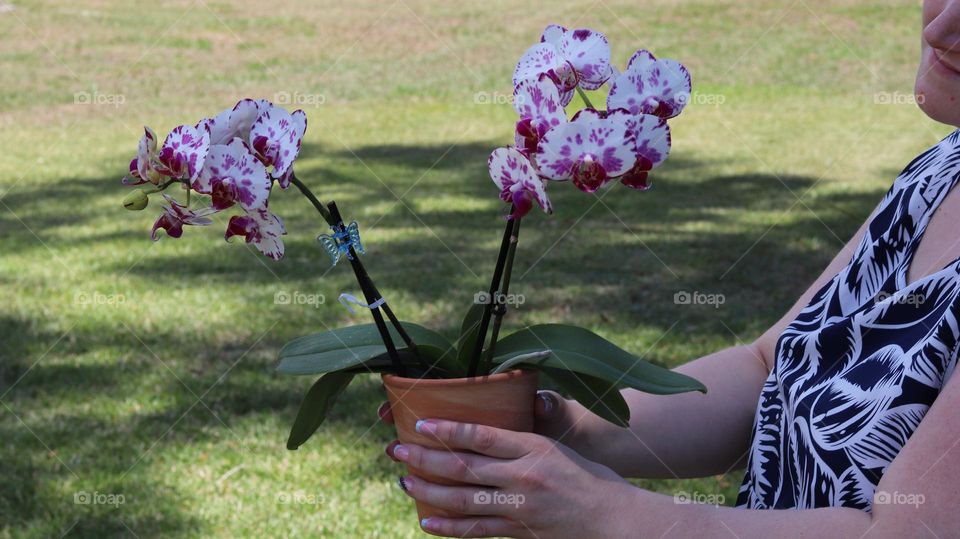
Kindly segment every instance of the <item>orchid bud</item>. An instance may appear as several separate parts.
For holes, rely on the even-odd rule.
[[[128,194],[123,201],[123,207],[132,211],[137,211],[145,209],[148,204],[148,195],[143,189],[137,189]]]
[[[163,179],[163,176],[157,171],[151,168],[147,170],[146,176],[146,180],[155,185],[159,185]]]

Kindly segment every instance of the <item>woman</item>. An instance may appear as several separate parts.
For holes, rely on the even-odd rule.
[[[959,130],[909,164],[874,213],[790,311],[754,343],[727,349],[691,362],[678,369],[706,383],[709,393],[660,397],[624,390],[632,415],[630,429],[619,429],[550,392],[539,395],[537,435],[437,420],[420,421],[418,430],[455,450],[451,452],[391,443],[387,455],[430,473],[511,494],[520,504],[477,504],[479,487],[447,487],[406,476],[399,486],[412,498],[470,515],[461,519],[430,518],[420,524],[434,535],[575,538],[690,536],[780,537],[805,536],[881,537],[960,536],[960,511],[955,510],[960,477],[960,377],[952,378],[960,342],[960,246],[955,223],[960,213],[960,190],[951,189],[960,179],[960,134]],[[917,100],[932,119],[960,127],[960,0],[925,0],[923,10],[922,59],[916,83]],[[676,503],[673,498],[634,487],[621,476],[657,478],[696,477],[723,473],[745,464],[747,469],[736,508]],[[384,404],[379,415],[391,422],[390,410]]]

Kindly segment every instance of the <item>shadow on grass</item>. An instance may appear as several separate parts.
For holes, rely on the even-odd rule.
[[[280,379],[271,374],[272,359],[284,336],[317,331],[320,314],[278,313],[284,331],[266,337],[259,347],[267,352],[246,357],[241,346],[207,346],[200,334],[183,343],[174,332],[155,331],[144,340],[166,367],[117,327],[85,325],[45,356],[60,336],[45,329],[44,320],[0,318],[0,391],[18,384],[1,399],[0,434],[7,442],[0,453],[0,521],[11,528],[30,523],[58,536],[73,520],[79,536],[112,536],[131,530],[161,530],[166,536],[204,527],[183,505],[179,493],[150,473],[151,455],[189,444],[237,442],[232,426],[241,419],[278,414],[289,424],[308,381]],[[703,336],[730,341],[730,332],[752,331],[777,319],[828,262],[881,198],[881,190],[830,194],[829,203],[813,207],[796,200],[820,184],[817,178],[756,173],[729,175],[711,173],[719,164],[677,154],[654,176],[654,190],[639,194],[617,185],[597,196],[584,195],[568,184],[549,184],[556,214],[548,218],[535,211],[524,222],[512,290],[527,296],[527,303],[507,321],[514,326],[538,316],[560,322],[667,329],[680,320]],[[346,216],[392,239],[369,243],[365,263],[383,291],[396,290],[420,305],[455,303],[455,317],[443,313],[428,323],[450,334],[460,322],[454,319],[488,283],[506,211],[487,175],[485,164],[492,145],[476,143],[451,146],[372,146],[332,155],[331,169],[303,169],[302,176],[352,186],[338,201]],[[320,227],[307,204],[282,202],[287,227],[287,259],[266,271],[241,248],[219,251],[223,256],[204,258],[158,252],[137,264],[133,273],[160,286],[184,286],[183,274],[209,284],[208,277],[227,278],[261,291],[279,283],[288,288],[312,289],[328,265],[312,237]],[[2,200],[56,249],[82,249],[87,242],[116,242],[118,247],[147,231],[106,231],[77,242],[59,241],[49,228],[83,223],[115,178],[68,179],[39,191],[20,187]],[[381,394],[377,383],[364,383],[346,393],[330,417],[330,426],[365,434]],[[124,521],[124,512],[73,504],[72,493],[83,489],[124,492],[132,503],[150,507]],[[145,386],[164,400],[158,411],[143,414],[134,403],[118,404],[114,413],[87,409],[87,402],[124,401]],[[38,248],[30,232],[4,211],[0,215],[7,252]],[[723,309],[697,309],[673,303],[673,293],[683,290],[725,294]],[[330,290],[353,289],[352,276],[345,264],[329,273]],[[98,271],[122,275],[130,269],[130,262],[118,259],[101,261]],[[358,477],[387,474],[386,467],[370,462],[350,471]],[[404,198],[380,215],[364,213],[367,204],[394,203],[390,191]],[[52,492],[49,485],[58,479],[68,486]],[[378,430],[370,435],[379,443],[387,436]],[[670,362],[657,351],[648,359]]]

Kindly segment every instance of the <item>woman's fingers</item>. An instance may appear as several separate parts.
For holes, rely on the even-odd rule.
[[[530,433],[523,433],[481,425],[464,423],[435,419],[427,419],[416,422],[416,431],[424,436],[439,440],[445,447],[464,449],[493,457],[509,459],[520,458],[532,452],[541,441],[541,437]]]
[[[487,517],[455,519],[431,517],[421,520],[421,526],[424,531],[432,535],[448,537],[474,538],[481,537],[499,537],[504,536],[517,537],[515,530],[516,526],[506,519],[501,517]]]
[[[534,409],[535,415],[534,432],[558,440],[570,433],[571,425],[567,415],[567,401],[554,391],[538,391]]]
[[[416,500],[426,503],[432,506],[466,515],[506,515],[516,511],[516,506],[503,503],[492,503],[492,491],[476,486],[448,486],[431,483],[421,478],[407,475],[400,478],[397,483],[403,491]]]
[[[509,485],[513,477],[514,473],[510,467],[510,462],[485,456],[451,451],[443,449],[431,449],[413,444],[396,444],[389,453],[394,458],[409,465],[413,468],[426,472],[432,475],[459,482],[495,486]]]
[[[381,422],[389,424],[393,424],[394,420],[391,408],[389,402],[385,402],[380,405],[377,412]]]

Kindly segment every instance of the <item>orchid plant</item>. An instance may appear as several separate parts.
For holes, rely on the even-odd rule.
[[[537,368],[559,388],[602,417],[622,427],[629,422],[629,409],[618,389],[629,387],[659,395],[705,389],[698,381],[642,360],[586,329],[559,324],[544,324],[527,327],[500,339],[499,332],[503,321],[521,222],[535,204],[548,214],[554,211],[546,190],[548,183],[570,181],[583,192],[594,193],[616,182],[640,191],[650,188],[649,173],[666,159],[672,145],[667,120],[681,113],[692,91],[689,73],[678,61],[658,59],[644,49],[633,54],[623,72],[618,72],[610,63],[610,48],[606,37],[597,31],[551,25],[546,28],[539,42],[526,50],[513,71],[514,107],[519,117],[515,127],[514,145],[494,150],[488,160],[489,174],[510,209],[486,300],[469,307],[455,343],[434,331],[412,323],[402,322],[419,344],[416,349],[398,347],[419,377],[470,377],[492,374],[512,368]],[[391,372],[383,347],[369,325],[348,327],[295,340],[282,349],[279,372],[297,375],[324,375],[315,383],[302,404],[287,446],[295,449],[312,435],[341,391],[349,384],[354,375],[366,372]],[[605,111],[594,108],[586,92],[600,89],[609,86]],[[577,92],[586,106],[577,112],[567,110]]]
[[[650,188],[649,175],[669,154],[671,142],[668,120],[681,113],[692,89],[688,71],[677,61],[657,59],[645,49],[635,52],[622,73],[611,66],[608,39],[597,31],[549,25],[518,62],[513,74],[514,107],[518,115],[513,145],[494,150],[488,160],[489,173],[501,197],[510,207],[488,294],[468,308],[455,341],[416,323],[399,321],[377,290],[358,257],[363,251],[356,222],[345,225],[334,202],[324,205],[292,172],[307,125],[303,111],[289,112],[266,101],[245,100],[212,118],[174,128],[159,148],[155,133],[147,127],[125,184],[153,184],[128,196],[123,204],[130,209],[144,209],[149,195],[179,184],[187,197],[183,203],[164,193],[167,204],[151,230],[155,241],[161,228],[171,237],[181,237],[184,225],[211,225],[216,214],[235,207],[240,210],[226,225],[225,239],[239,235],[271,259],[283,257],[284,222],[268,209],[274,182],[283,190],[294,184],[311,202],[334,232],[317,238],[335,265],[342,253],[350,262],[375,322],[356,325],[294,339],[281,349],[278,373],[320,377],[305,395],[286,446],[295,450],[316,431],[334,402],[357,374],[389,373],[422,378],[457,378],[489,375],[514,368],[537,369],[556,386],[600,416],[622,427],[629,422],[629,409],[618,390],[628,387],[660,395],[706,389],[696,380],[640,359],[588,330],[561,324],[532,325],[500,339],[521,222],[536,204],[547,214],[554,212],[546,189],[550,183],[568,181],[587,194],[618,183],[639,191]],[[605,110],[594,108],[587,93],[608,86]],[[191,191],[209,197],[209,202],[191,208]],[[567,110],[577,92],[586,107],[576,111]]]
[[[224,235],[226,241],[238,235],[270,259],[279,260],[284,256],[283,236],[286,232],[282,219],[270,211],[269,202],[275,184],[283,191],[294,185],[312,204],[334,233],[319,235],[318,240],[335,265],[343,255],[349,260],[368,305],[377,305],[371,311],[377,331],[387,345],[391,364],[397,372],[403,372],[403,364],[388,332],[384,314],[407,347],[415,347],[414,343],[377,289],[358,256],[364,252],[356,222],[345,224],[335,203],[324,204],[295,174],[293,165],[299,154],[307,125],[306,114],[301,110],[290,112],[266,100],[244,99],[213,117],[173,128],[160,146],[154,130],[146,127],[123,183],[131,186],[150,185],[149,189],[139,188],[125,197],[123,204],[129,210],[146,209],[151,194],[161,193],[166,203],[152,228],[151,237],[156,242],[162,229],[168,237],[181,238],[185,225],[202,226],[213,224],[215,216],[227,210],[239,207],[240,213],[229,216]],[[164,191],[178,185],[184,196],[184,203]],[[204,201],[191,204],[191,193],[203,195]]]

